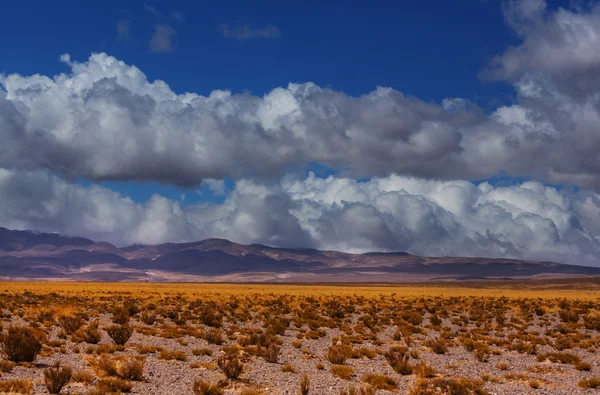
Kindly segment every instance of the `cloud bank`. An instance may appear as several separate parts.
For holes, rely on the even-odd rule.
[[[600,195],[590,191],[560,190],[534,181],[507,187],[495,187],[487,183],[477,185],[464,181],[436,181],[393,175],[364,182],[342,177],[317,178],[312,174],[305,178],[284,177],[279,182],[266,184],[241,179],[222,204],[208,203],[185,205],[158,195],[141,205],[108,189],[95,185],[84,187],[44,172],[19,172],[0,170],[0,225],[11,228],[52,231],[110,241],[118,245],[175,241],[191,241],[212,237],[221,237],[243,243],[263,243],[278,246],[332,249],[358,252],[402,250],[417,254],[430,255],[505,257],[557,260],[568,263],[595,264],[600,260]]]

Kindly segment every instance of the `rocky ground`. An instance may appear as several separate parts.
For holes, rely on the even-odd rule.
[[[595,390],[581,387],[580,381],[600,376],[600,354],[596,351],[600,341],[596,326],[598,304],[590,302],[560,306],[561,301],[504,301],[503,318],[490,318],[499,313],[491,307],[481,310],[476,300],[434,298],[430,301],[406,300],[397,304],[388,299],[381,302],[381,307],[369,308],[379,301],[347,298],[340,303],[334,299],[291,300],[275,306],[268,296],[262,296],[259,302],[248,298],[239,303],[245,307],[232,308],[229,301],[206,301],[200,312],[188,307],[188,300],[169,300],[150,304],[142,299],[135,300],[136,308],[128,312],[128,325],[136,330],[123,348],[115,348],[114,342],[104,329],[113,325],[117,313],[108,311],[123,302],[104,300],[96,305],[89,300],[74,306],[72,299],[52,302],[37,299],[34,307],[24,305],[24,297],[8,297],[2,301],[4,337],[10,326],[16,324],[45,330],[46,337],[42,351],[32,363],[20,363],[0,374],[0,383],[18,379],[31,381],[34,393],[47,393],[43,378],[43,371],[58,362],[76,372],[87,371],[93,376],[89,382],[70,382],[61,393],[92,393],[99,379],[108,375],[95,368],[92,362],[105,344],[102,355],[127,359],[143,358],[143,380],[131,380],[131,394],[189,394],[198,378],[214,383],[227,379],[216,363],[218,357],[232,352],[224,346],[239,344],[236,353],[244,364],[243,372],[238,378],[227,380],[224,394],[241,394],[252,389],[263,394],[299,394],[301,380],[306,373],[310,380],[310,394],[337,394],[353,385],[362,386],[368,374],[386,375],[395,381],[394,390],[374,389],[376,394],[408,393],[418,380],[462,377],[481,382],[482,388],[490,394],[585,394]],[[81,331],[97,321],[101,337],[97,345],[78,340],[76,335],[65,335],[59,320],[64,303],[69,303],[70,317],[82,313]],[[332,375],[329,348],[336,344],[340,347],[345,344],[356,350],[362,349],[373,350],[372,355],[348,357],[344,364],[354,370],[348,380]],[[385,356],[391,350],[399,351],[413,367],[424,362],[435,370],[435,376],[430,378],[398,373]],[[280,342],[278,362],[269,362],[247,342],[253,332],[276,333],[270,340]],[[215,329],[201,321],[206,318],[206,305],[217,318],[213,324],[226,340],[221,346],[207,341],[207,333]],[[333,320],[325,314],[326,301],[342,312],[346,303],[362,303],[364,308],[339,316]],[[550,353],[569,354],[580,362],[552,362],[543,356]],[[434,352],[428,340],[444,339],[447,348],[443,354]],[[164,360],[163,350],[183,352],[185,360]],[[466,338],[485,345],[480,359],[474,350],[469,350]],[[141,318],[144,313],[156,315],[156,321],[149,326]],[[324,332],[324,337],[309,339],[310,327]],[[543,315],[531,314],[528,309],[545,305]],[[209,349],[212,355],[194,355],[197,349]],[[574,317],[560,317],[566,311],[580,312]],[[403,315],[405,311],[416,312],[419,317]],[[314,311],[302,317],[313,303]],[[46,311],[53,312],[54,316],[41,316]],[[293,372],[281,371],[288,364]],[[273,329],[283,322],[284,330]],[[157,351],[147,352],[152,346]],[[175,328],[184,328],[179,334]]]

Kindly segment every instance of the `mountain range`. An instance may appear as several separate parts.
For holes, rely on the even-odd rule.
[[[310,249],[276,248],[258,244],[242,245],[223,239],[210,239],[187,243],[168,243],[153,245],[135,245],[119,248],[107,242],[95,242],[86,238],[65,236],[60,234],[13,230],[0,227],[0,279],[17,280],[31,279],[42,280],[117,281],[203,281],[248,282],[400,282],[491,279],[515,279],[590,276],[600,275],[600,267],[593,267],[561,264],[553,262],[490,258],[454,257],[423,257],[401,252],[375,252],[358,254]]]

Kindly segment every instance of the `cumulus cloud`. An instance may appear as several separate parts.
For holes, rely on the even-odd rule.
[[[545,0],[523,0],[508,2],[504,12],[509,25],[522,37],[522,43],[495,57],[484,73],[486,77],[511,81],[520,87],[529,86],[529,92],[536,90],[541,94],[543,89],[552,95],[567,94],[573,98],[586,99],[588,95],[596,95],[600,85],[600,4],[595,4],[589,8],[569,10],[561,8],[557,10],[548,10]]]
[[[276,246],[321,248],[356,252],[401,250],[424,255],[508,257],[551,260],[572,263],[599,265],[600,259],[600,194],[591,191],[559,189],[536,182],[525,182],[515,186],[495,187],[485,182],[477,185],[464,181],[448,181],[430,180],[394,175],[362,182],[342,177],[317,178],[312,174],[303,179],[287,176],[274,184],[240,179],[222,204],[207,202],[189,205],[157,195],[144,203],[138,203],[100,186],[81,186],[44,172],[21,172],[0,170],[0,227],[52,231],[110,241],[118,245],[198,240],[210,237],[221,237],[244,243],[263,243]]]
[[[167,24],[156,24],[154,27],[154,32],[149,44],[150,51],[157,53],[173,52],[174,48],[173,43],[173,39],[176,33],[176,32],[172,27]]]
[[[524,175],[555,183],[572,183],[600,189],[600,161],[595,159],[600,146],[600,95],[590,95],[584,100],[574,100],[553,90],[553,84],[540,85],[537,81],[522,79],[516,83],[522,100],[513,105],[499,107],[490,114],[485,114],[474,104],[459,98],[446,99],[440,105],[405,96],[394,89],[381,87],[363,96],[352,96],[310,83],[294,84],[274,89],[261,97],[245,93],[235,94],[229,91],[213,91],[208,97],[192,93],[175,94],[164,81],[148,81],[142,70],[99,52],[84,62],[72,61],[68,55],[61,58],[72,70],[52,78],[41,75],[25,76],[14,74],[0,77],[0,136],[4,144],[0,151],[0,167],[25,170],[47,169],[69,177],[93,180],[148,180],[185,185],[197,184],[205,178],[279,177],[286,170],[312,163],[324,164],[356,177],[388,174],[393,172],[421,177],[483,179],[504,171],[514,175]],[[157,44],[157,50],[170,48],[170,38],[167,44]]]
[[[263,27],[253,27],[247,24],[241,25],[235,25],[223,24],[219,27],[224,37],[235,39],[243,41],[245,40],[261,38],[280,38],[280,31],[278,27],[270,24]]]

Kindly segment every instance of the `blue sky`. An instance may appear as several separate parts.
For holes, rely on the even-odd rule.
[[[75,59],[85,59],[93,52],[105,52],[142,69],[150,80],[161,78],[176,92],[191,91],[206,94],[215,89],[248,90],[258,95],[288,83],[310,81],[355,95],[367,93],[377,86],[389,86],[427,101],[456,96],[475,100],[483,106],[510,99],[513,91],[500,83],[480,83],[477,74],[491,57],[518,40],[504,24],[499,2],[481,0],[402,2],[292,2],[270,1],[255,2],[137,1],[58,1],[44,2],[26,0],[3,4],[2,36],[11,38],[0,43],[4,55],[0,68],[4,73],[41,74],[51,75],[66,71],[66,67],[57,61],[60,54],[69,53]],[[271,24],[279,29],[280,37],[239,40],[224,37],[220,28],[223,23],[233,26],[247,25],[256,29]],[[157,54],[149,52],[148,45],[154,25],[165,23],[176,31],[173,41],[174,52]],[[118,41],[116,26],[121,19],[129,21],[130,39]],[[185,19],[180,21],[170,16],[174,10]]]

